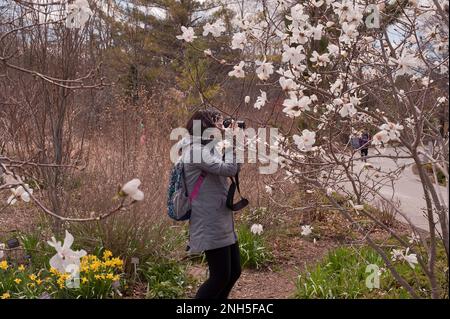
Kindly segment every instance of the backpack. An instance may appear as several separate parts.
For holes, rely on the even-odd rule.
[[[192,193],[188,194],[184,171],[184,164],[182,161],[178,161],[173,167],[170,176],[167,200],[168,212],[168,216],[175,221],[184,221],[189,219],[191,215],[191,206],[192,202],[198,195],[201,184],[206,176],[206,172],[202,172],[195,183]]]

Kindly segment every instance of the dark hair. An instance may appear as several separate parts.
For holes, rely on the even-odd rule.
[[[216,127],[216,123],[217,121],[222,115],[220,112],[214,109],[202,109],[204,110],[199,110],[194,113],[188,121],[186,125],[186,128],[191,136],[195,135],[194,134],[193,129],[194,120],[200,120],[201,122],[201,135],[202,137],[204,131],[209,128]]]

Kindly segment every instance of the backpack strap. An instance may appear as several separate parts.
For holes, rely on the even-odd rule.
[[[202,171],[198,178],[197,179],[194,185],[193,190],[190,196],[189,197],[189,201],[192,202],[198,196],[199,190],[204,180],[207,175],[207,173]]]

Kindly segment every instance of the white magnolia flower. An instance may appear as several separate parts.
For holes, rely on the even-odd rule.
[[[404,127],[402,125],[390,122],[387,122],[387,123],[380,126],[379,128],[383,131],[385,131],[389,140],[398,140],[401,134],[400,131],[403,130]]]
[[[72,250],[71,247],[74,241],[74,238],[66,229],[64,242],[61,246],[61,241],[56,241],[55,237],[50,238],[53,240],[47,242],[50,246],[54,247],[57,253],[50,260],[50,266],[58,270],[59,272],[64,273],[69,270],[66,268],[71,265],[79,266],[81,257],[86,256],[86,251],[82,250],[76,251]]]
[[[5,251],[6,247],[4,243],[0,243],[0,260],[5,256],[4,249]]]
[[[257,75],[259,79],[263,81],[268,80],[271,74],[273,74],[274,70],[272,63],[268,62],[264,61],[256,61],[256,65],[258,65],[258,67],[256,70]]]
[[[258,110],[266,104],[267,100],[267,95],[265,91],[260,90],[261,94],[262,95],[258,96],[256,101],[254,105],[254,108],[258,109]]]
[[[244,101],[247,105],[250,101],[250,96],[245,96]]]
[[[344,43],[347,44],[351,44],[352,40],[356,38],[359,34],[359,33],[357,30],[357,25],[353,24],[350,24],[346,22],[345,21],[342,25],[342,33],[340,37],[339,36],[339,41]]]
[[[315,40],[317,41],[321,39],[322,37],[323,27],[325,27],[321,24],[319,24],[315,27],[311,27],[310,30],[314,39]]]
[[[313,227],[309,225],[303,225],[305,226],[301,226],[302,232],[301,230],[301,235],[303,236],[307,236],[311,234],[313,229]]]
[[[144,196],[144,193],[140,190],[137,188],[140,186],[141,182],[139,179],[135,178],[124,185],[121,190],[123,192],[134,200],[139,201],[143,200]]]
[[[244,32],[239,32],[234,34],[232,39],[231,46],[232,49],[244,49],[245,46],[247,42],[246,36]]]
[[[328,196],[332,196],[334,192],[334,190],[330,187],[328,187],[326,191],[326,193]]]
[[[317,66],[326,66],[326,64],[330,62],[330,60],[327,52],[321,55],[316,51],[313,51],[312,56],[310,59],[311,62],[315,62]]]
[[[245,65],[245,63],[246,62],[242,61],[239,63],[240,64],[233,67],[233,70],[228,73],[229,76],[233,76],[237,78],[243,78],[245,77],[245,73],[243,69]]]
[[[300,64],[301,62],[302,61],[306,59],[306,56],[302,53],[303,51],[303,47],[299,45],[296,47],[290,47],[286,45],[284,45],[284,50],[282,54],[282,62],[289,63],[290,63],[295,66]]]
[[[372,140],[372,144],[375,145],[379,145],[387,143],[390,140],[387,132],[385,131],[380,131],[373,136]]]
[[[301,112],[306,110],[308,111],[310,110],[309,106],[312,102],[310,98],[307,96],[302,96],[299,100],[295,93],[291,93],[289,99],[285,99],[283,103],[285,107],[282,111],[288,115],[290,117],[296,117],[300,116]]]
[[[417,255],[415,254],[408,254],[409,250],[409,248],[407,248],[405,253],[404,255],[404,259],[410,266],[410,267],[414,269],[416,264],[418,264]]]
[[[253,234],[257,235],[261,235],[261,234],[263,231],[263,226],[260,224],[253,224],[250,229]]]
[[[212,51],[209,49],[207,49],[202,52],[206,55],[204,56],[212,56]]]
[[[272,195],[273,191],[272,187],[268,185],[265,185],[265,189],[266,193],[269,193],[267,194]]]
[[[198,37],[195,35],[193,28],[191,27],[186,28],[185,26],[181,26],[181,29],[183,33],[181,35],[177,35],[176,38],[188,42],[188,43],[193,42],[194,39]]]
[[[335,56],[337,56],[339,52],[339,48],[338,46],[331,43],[330,43],[327,48],[328,51],[330,55]]]
[[[226,29],[223,20],[219,19],[219,20],[212,24],[208,23],[203,27],[203,36],[207,36],[210,32],[213,36],[214,37],[219,37]]]
[[[352,103],[347,103],[343,105],[342,106],[339,111],[339,114],[342,116],[340,117],[345,117],[349,116],[352,117],[358,112]]]
[[[315,137],[316,133],[312,131],[306,129],[302,131],[302,135],[300,136],[295,134],[293,137],[294,141],[298,148],[302,151],[310,151],[315,143]]]
[[[399,59],[390,58],[391,61],[397,64],[399,68],[396,73],[397,76],[407,74],[413,74],[414,72],[414,68],[417,68],[421,64],[419,59],[414,56],[414,54],[409,54],[404,51],[400,57]]]
[[[291,79],[290,78],[286,78],[282,76],[279,80],[280,86],[282,87],[283,91],[291,91],[297,89],[298,85]]]
[[[30,185],[26,184],[25,183],[25,188],[21,185],[16,188],[11,188],[12,195],[7,199],[7,204],[9,205],[13,205],[18,201],[16,200],[20,199],[23,201],[28,203],[30,200],[30,194],[33,194],[33,189],[28,186]]]

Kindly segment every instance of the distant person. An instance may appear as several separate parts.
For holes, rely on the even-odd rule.
[[[370,138],[368,133],[366,132],[364,132],[359,139],[359,144],[361,156],[364,162],[367,162],[368,150],[369,150]]]
[[[359,150],[360,146],[360,138],[355,134],[356,135],[351,135],[350,139],[350,143],[352,147],[355,151],[358,150]]]

